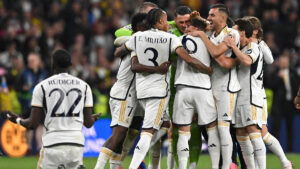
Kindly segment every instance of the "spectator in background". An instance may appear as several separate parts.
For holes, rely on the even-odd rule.
[[[18,50],[17,52],[17,47],[15,42],[14,41],[7,43],[7,48],[5,52],[0,53],[0,64],[5,66],[7,68],[11,68],[13,65],[13,60],[14,58],[19,59],[21,59],[22,61],[23,57],[22,55]]]
[[[46,71],[41,67],[42,63],[40,59],[40,55],[36,53],[30,53],[27,60],[28,64],[28,65],[24,70],[19,76],[18,82],[16,84],[16,89],[18,92],[18,98],[22,107],[22,117],[27,119],[30,115],[30,106],[32,93],[35,86],[40,82],[45,79],[46,79],[47,75]],[[33,135],[33,131],[31,130],[27,130],[26,133],[27,140],[28,146],[28,154],[31,155],[33,151],[32,144]],[[41,147],[41,143],[42,125],[38,125],[40,126],[36,129],[36,139],[37,149],[39,150]]]
[[[286,52],[281,55],[277,61],[277,68],[271,76],[267,81],[266,86],[273,90],[274,94],[273,98],[273,102],[271,111],[272,123],[272,132],[276,138],[279,138],[279,134],[281,126],[281,121],[284,116],[286,121],[287,131],[287,149],[290,153],[293,149],[294,131],[294,114],[295,112],[293,104],[293,98],[296,96],[299,84],[299,77],[290,66],[290,62],[289,53]]]

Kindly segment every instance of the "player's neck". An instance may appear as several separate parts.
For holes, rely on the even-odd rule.
[[[215,36],[219,35],[222,30],[226,27],[226,24],[220,24],[215,31]]]
[[[67,73],[68,73],[68,69],[58,68],[59,69],[55,69],[53,72],[54,74]]]

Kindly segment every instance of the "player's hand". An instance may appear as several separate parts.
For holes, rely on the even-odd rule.
[[[300,109],[300,97],[298,96],[297,95],[294,99],[294,104],[296,109]]]
[[[95,113],[97,114],[93,114],[92,117],[94,120],[95,121],[97,121],[102,114],[103,113]]]
[[[5,112],[2,112],[4,116],[6,116],[7,119],[15,123],[16,123],[16,120],[19,116],[16,114],[12,112],[8,111],[3,111]]]
[[[235,44],[235,36],[231,37],[230,36],[226,36],[224,39],[224,41],[228,47],[232,48]]]
[[[200,17],[200,13],[197,11],[193,11],[190,13],[190,17],[191,19]]]
[[[158,73],[164,74],[168,72],[170,64],[170,62],[168,61],[163,63],[159,66],[158,67]]]

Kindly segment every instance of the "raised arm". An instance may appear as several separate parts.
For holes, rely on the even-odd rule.
[[[123,45],[117,48],[114,53],[115,57],[120,57],[121,58],[130,53],[131,52],[127,49],[125,44],[123,44]]]
[[[225,36],[224,42],[229,46],[227,47],[231,47],[233,51],[240,63],[246,66],[250,66],[253,62],[252,58],[248,55],[244,53],[237,47],[235,43],[235,39],[228,36],[226,38]]]
[[[210,54],[213,58],[217,58],[226,52],[229,48],[224,42],[222,42],[218,45],[216,45],[212,42],[210,40],[207,36],[205,32],[201,31],[195,31],[193,32],[189,32],[188,34],[192,36],[199,37],[201,38],[204,43]]]
[[[143,73],[141,72],[152,73],[158,73],[163,74],[167,73],[168,70],[170,65],[170,62],[165,62],[163,63],[159,66],[150,66],[144,65],[139,63],[137,56],[133,56],[131,59],[131,70],[134,72]]]
[[[199,70],[200,70],[200,72],[210,75],[212,74],[212,68],[205,65],[200,61],[197,59],[190,56],[182,46],[181,46],[176,49],[176,54],[179,56],[186,62],[193,67]]]

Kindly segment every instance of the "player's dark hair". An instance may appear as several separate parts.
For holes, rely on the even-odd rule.
[[[151,2],[145,2],[141,4],[138,8],[138,12],[141,13],[145,13],[145,10],[149,7],[157,8],[159,7],[155,4]]]
[[[63,69],[67,68],[72,65],[71,60],[71,56],[68,51],[61,49],[59,49],[55,51],[52,56],[53,58],[53,63],[54,67],[59,68],[63,68]]]
[[[160,19],[164,13],[164,11],[162,9],[158,8],[155,8],[151,9],[147,15],[147,22],[149,26],[149,28],[154,28],[154,27],[156,24]]]
[[[251,23],[249,23],[251,22],[245,19],[240,18],[236,20],[235,23],[238,27],[239,30],[241,31],[245,31],[245,34],[247,38],[250,38],[252,36],[253,32],[253,28]]]
[[[205,30],[205,29],[207,25],[207,23],[203,20],[195,18],[194,17],[191,21],[190,25],[191,25],[201,30]]]
[[[184,15],[189,14],[193,11],[187,6],[179,6],[178,8],[177,6],[175,13],[175,17],[177,17],[179,15]]]
[[[138,27],[142,25],[145,26],[145,30],[147,29],[147,25],[148,25],[146,20],[147,16],[147,14],[145,13],[138,13],[136,14],[132,17],[131,22],[133,32],[141,31],[137,29],[139,28]]]
[[[230,17],[227,17],[226,23],[229,28],[232,28],[235,24],[234,20]]]
[[[211,6],[211,9],[217,8],[219,11],[224,13],[228,16],[226,17],[229,17],[229,11],[227,7],[223,4],[215,4]]]
[[[263,31],[260,20],[256,17],[252,16],[246,16],[242,18],[246,18],[244,19],[249,20],[252,25],[253,29],[254,30],[258,30],[258,32],[256,38],[258,39],[262,39],[263,37]]]

